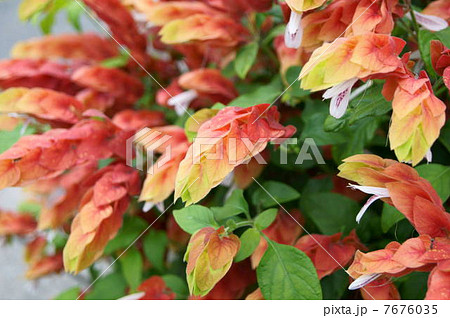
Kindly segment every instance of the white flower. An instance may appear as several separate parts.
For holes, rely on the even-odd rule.
[[[116,300],[138,300],[144,296],[145,294],[145,292],[138,292],[140,293],[136,293],[125,296],[118,299]]]
[[[368,194],[373,194],[359,212],[356,218],[356,222],[359,223],[361,219],[371,204],[378,200],[378,199],[390,197],[389,191],[385,188],[378,187],[362,186],[354,185],[350,184],[349,187],[353,189],[356,189]]]
[[[363,275],[358,278],[354,281],[352,282],[348,288],[350,290],[354,290],[359,289],[363,287],[372,282],[381,276],[381,274],[370,274],[368,275]]]
[[[302,13],[297,13],[291,10],[290,19],[286,27],[285,34],[285,45],[289,48],[299,48],[302,42],[303,34],[303,29],[301,25]]]
[[[145,202],[145,203],[142,210],[145,213],[149,211],[154,207],[156,206],[156,207],[162,214],[165,211],[164,202],[160,202],[155,204],[156,203],[150,202]]]
[[[323,99],[331,99],[330,108],[330,113],[333,117],[337,118],[341,118],[345,113],[348,106],[350,100],[351,90],[354,85],[358,80],[358,78],[353,78],[343,82],[334,86],[326,91],[323,95]]]
[[[425,159],[426,157],[427,163],[433,162],[432,161],[432,153],[431,149],[429,149],[426,154]]]
[[[179,116],[183,115],[183,114],[187,109],[192,102],[194,100],[198,97],[198,93],[194,90],[190,90],[183,92],[169,99],[168,102],[169,105],[174,107],[177,114]]]
[[[440,31],[445,29],[448,27],[448,23],[444,19],[432,15],[428,15],[424,14],[414,11],[414,14],[416,18],[417,23],[418,23],[426,29],[430,30],[431,31]],[[405,16],[410,19],[412,19],[411,13],[409,12]]]

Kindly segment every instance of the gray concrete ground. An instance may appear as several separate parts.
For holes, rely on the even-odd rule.
[[[0,246],[0,299],[51,299],[63,291],[78,284],[73,277],[66,275],[56,275],[44,278],[36,282],[29,282],[24,277],[26,266],[23,260],[23,243],[16,240],[11,244]],[[26,24],[20,21],[17,16],[17,10],[20,0],[0,0],[0,59],[8,58],[11,47],[17,42],[42,35],[38,27],[30,24]],[[22,195],[19,189],[6,189],[0,192],[0,209],[14,210],[21,199]],[[54,29],[54,33],[63,33],[72,32],[71,28],[65,21],[64,15],[59,17]],[[86,18],[83,22],[84,29],[91,30],[96,30],[96,27],[89,21]]]

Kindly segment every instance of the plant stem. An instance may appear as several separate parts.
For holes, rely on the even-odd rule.
[[[245,221],[237,222],[236,224],[236,228],[238,228],[248,226],[253,226],[254,222],[253,224],[253,220],[248,220],[250,221]]]
[[[419,37],[419,28],[414,11],[411,4],[411,0],[408,0],[408,3],[412,20],[414,29],[416,34],[417,38]]]

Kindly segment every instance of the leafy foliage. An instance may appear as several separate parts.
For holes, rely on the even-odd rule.
[[[86,290],[76,285],[54,299],[335,299],[450,299],[449,250],[450,217],[447,211],[450,194],[450,127],[446,120],[450,84],[449,1],[402,1],[396,0],[272,1],[217,0],[213,1],[22,0],[18,18],[39,25],[43,37],[19,42],[11,49],[11,59],[0,61],[0,188],[22,187],[33,196],[21,204],[18,212],[0,210],[0,234],[8,243],[18,238],[25,246],[26,277],[31,280],[65,271],[74,276],[82,271],[92,285]],[[109,34],[82,33],[82,20],[86,13],[95,18]],[[52,35],[54,23],[64,13],[75,33]]]

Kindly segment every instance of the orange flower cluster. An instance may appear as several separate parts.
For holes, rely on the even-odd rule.
[[[427,299],[448,299],[450,295],[450,275],[448,275],[450,260],[450,242],[449,238],[450,228],[450,214],[446,212],[439,197],[428,181],[420,177],[414,169],[404,164],[371,155],[358,155],[347,159],[340,167],[340,176],[356,182],[361,185],[353,187],[367,193],[374,193],[376,198],[385,191],[384,200],[398,209],[412,224],[420,236],[415,238],[409,239],[402,244],[395,242],[389,243],[384,249],[364,254],[358,251],[355,256],[355,260],[349,269],[350,275],[356,279],[350,288],[359,288],[384,276],[402,276],[415,270],[422,271],[432,271],[429,277]],[[393,288],[393,285],[387,284],[385,288]],[[365,292],[370,296],[370,290]]]

